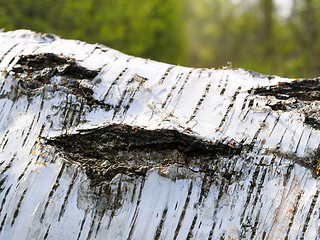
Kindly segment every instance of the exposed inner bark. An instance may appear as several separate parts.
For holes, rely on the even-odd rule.
[[[106,127],[89,130],[84,130],[77,134],[60,136],[52,139],[47,139],[47,144],[54,146],[64,153],[69,160],[75,163],[79,163],[85,170],[87,175],[92,181],[92,185],[111,180],[120,172],[129,176],[145,176],[148,170],[154,167],[165,167],[174,165],[190,169],[191,171],[204,173],[208,176],[229,180],[236,178],[241,173],[229,172],[226,167],[233,162],[240,154],[244,158],[246,151],[252,147],[236,143],[232,143],[226,144],[220,143],[213,143],[208,140],[204,141],[195,137],[181,133],[175,130],[148,130],[141,128],[135,128],[127,125],[119,124],[113,124]],[[319,173],[320,165],[320,148],[316,152],[312,153],[307,157],[298,157],[294,154],[287,154],[275,151],[266,152],[266,154],[274,154],[310,169],[316,178]]]
[[[140,128],[134,128],[128,125],[114,124],[106,127],[92,130],[88,130],[72,135],[68,135],[54,138],[47,141],[48,144],[55,146],[64,151],[70,160],[80,163],[86,170],[87,175],[96,183],[113,179],[116,174],[121,173],[129,175],[145,175],[148,169],[176,164],[189,168],[193,171],[213,174],[216,170],[218,164],[219,158],[224,157],[231,158],[241,153],[241,145],[233,144],[228,145],[220,143],[213,143],[201,140],[174,130],[147,130]],[[231,178],[232,173],[224,172],[222,177]]]

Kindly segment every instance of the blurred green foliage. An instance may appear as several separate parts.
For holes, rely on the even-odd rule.
[[[6,31],[23,28],[41,32],[50,32],[66,38],[78,39],[93,43],[98,42],[119,50],[128,54],[176,64],[201,67],[218,68],[226,65],[229,60],[233,67],[241,67],[263,73],[273,74],[290,77],[315,77],[320,75],[320,0],[292,0],[292,7],[286,16],[279,14],[278,8],[274,1],[270,0],[154,0],[14,0],[8,1],[0,0],[0,24]]]
[[[274,1],[270,0],[200,0],[191,2],[192,6],[188,7],[194,12],[193,21],[189,21],[189,26],[188,30],[190,42],[189,54],[192,65],[201,66],[217,66],[226,65],[226,61],[231,61],[233,67],[240,67],[253,70],[258,72],[278,75],[290,77],[315,77],[320,75],[320,0],[291,0],[292,8],[288,7],[288,14],[285,16],[281,15]]]
[[[93,43],[97,42],[119,50],[132,55],[144,57],[172,63],[179,63],[186,59],[185,29],[182,23],[183,9],[182,1],[178,0],[154,0],[150,1],[146,0],[9,0],[11,1],[0,0],[0,28],[4,27],[6,31],[23,28],[41,32],[53,33],[61,36],[67,38],[77,39]]]

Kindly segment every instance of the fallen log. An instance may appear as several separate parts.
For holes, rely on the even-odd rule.
[[[242,69],[200,69],[177,66],[129,56],[107,47],[24,30],[0,33],[0,239],[7,239],[298,239],[319,239],[319,196],[320,150],[319,79],[290,79],[260,74]]]

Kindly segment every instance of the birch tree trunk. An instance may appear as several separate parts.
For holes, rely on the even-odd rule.
[[[0,33],[0,239],[319,239],[320,204],[319,197],[318,163],[320,155],[319,79],[296,80],[264,75],[241,69],[197,69],[170,65],[126,55],[101,45],[62,39],[53,35],[35,33],[27,30]]]

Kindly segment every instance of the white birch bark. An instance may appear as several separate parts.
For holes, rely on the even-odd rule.
[[[320,133],[319,128],[319,79],[302,81],[258,74],[241,69],[198,69],[171,65],[129,56],[104,46],[87,44],[79,41],[67,40],[51,35],[40,34],[25,30],[0,33],[0,239],[319,239],[320,204],[319,197],[319,181],[315,173],[319,156]],[[150,136],[155,133],[160,135],[149,143],[147,138],[136,144],[142,152],[132,150],[128,143],[128,148],[116,149],[118,155],[110,157],[103,152],[99,159],[94,153],[91,159],[85,154],[88,149],[108,148],[115,143],[106,136],[97,135],[91,140],[86,133],[115,126],[132,135],[139,131]],[[76,136],[81,140],[78,147],[59,145],[59,141],[72,143]],[[113,163],[115,159],[134,167],[121,169]],[[184,149],[198,140],[200,145],[195,147],[196,153]]]

